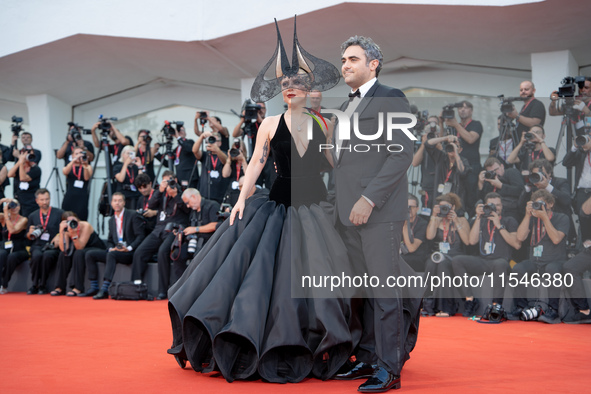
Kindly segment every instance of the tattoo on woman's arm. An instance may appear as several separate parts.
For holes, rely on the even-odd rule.
[[[260,161],[261,164],[264,164],[266,159],[268,156],[269,145],[269,141],[267,139],[263,147],[263,153],[261,158]]]

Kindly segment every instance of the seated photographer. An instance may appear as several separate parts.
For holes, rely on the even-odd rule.
[[[199,183],[199,188],[201,195],[208,199],[221,203],[223,199],[228,183],[226,178],[222,176],[223,168],[227,160],[226,154],[220,149],[221,143],[221,137],[219,133],[212,133],[206,132],[200,135],[193,147],[193,154],[202,163],[201,172],[201,177]],[[204,139],[206,143],[205,151],[201,150]]]
[[[88,161],[88,156],[84,148],[76,147],[72,154],[72,160],[61,170],[66,177],[66,192],[62,204],[62,210],[76,212],[77,216],[82,220],[87,220],[88,216],[89,181],[92,176],[93,170]]]
[[[507,159],[507,163],[516,165],[516,167],[522,171],[522,174],[527,175],[529,164],[535,160],[540,159],[545,159],[552,163],[555,163],[555,149],[547,146],[545,142],[545,130],[540,126],[532,126],[528,132],[522,132],[520,143],[516,146]]]
[[[13,134],[12,141],[12,156],[10,161],[16,162],[19,158],[20,152],[17,147],[18,135]],[[30,146],[32,147],[32,143],[33,139],[31,133],[23,131],[20,135],[23,147]],[[32,149],[33,157],[32,155],[31,161],[33,161],[38,165],[41,160],[42,155],[41,151],[36,149]]]
[[[33,159],[33,148],[29,145],[22,149],[18,160],[14,166],[8,172],[8,177],[15,178],[13,190],[15,199],[19,201],[21,208],[21,214],[26,217],[32,212],[38,208],[35,202],[35,191],[39,188],[41,176],[41,170]]]
[[[206,110],[205,111],[201,111],[197,110],[196,113],[194,123],[194,131],[197,136],[201,136],[203,130],[200,129],[199,126],[203,127],[208,121],[210,126],[212,133],[219,133],[221,138],[221,145],[220,149],[225,152],[230,149],[229,144],[229,132],[227,128],[222,126],[222,122],[220,118],[216,116],[210,116],[210,112]]]
[[[47,189],[41,188],[35,192],[35,198],[39,209],[31,213],[28,218],[29,230],[26,237],[31,241],[30,254],[31,254],[30,263],[31,277],[33,285],[26,294],[47,294],[48,292],[46,285],[50,272],[55,266],[60,251],[54,247],[52,241],[58,234],[63,212],[61,209],[50,206],[50,193]]]
[[[111,165],[114,164],[120,160],[122,150],[124,146],[133,145],[133,140],[129,137],[122,134],[114,125],[111,120],[100,120],[94,124],[91,129],[91,133],[95,148],[102,149],[101,143],[101,139],[97,136],[96,129],[100,127],[101,133],[105,133],[110,137],[113,142],[108,144]]]
[[[591,195],[591,135],[583,135],[575,138],[572,148],[566,155],[563,160],[563,165],[569,169],[575,166],[575,175],[574,179],[575,191],[574,204],[575,212],[579,212],[583,204]]]
[[[582,205],[579,215],[581,234],[583,242],[583,250],[564,264],[563,269],[563,274],[572,274],[573,278],[573,282],[571,288],[565,287],[565,289],[575,310],[575,314],[573,318],[573,322],[582,322],[591,323],[591,312],[582,280],[584,272],[591,270],[591,196]]]
[[[86,148],[89,163],[93,161],[95,156],[94,153],[94,147],[92,143],[83,139],[81,133],[80,128],[74,123],[70,122],[68,123],[69,129],[65,141],[62,145],[58,150],[56,155],[58,159],[64,159],[64,164],[66,167],[73,158],[74,149],[77,147],[82,148]]]
[[[409,219],[403,224],[403,239],[401,245],[401,254],[405,262],[409,264],[415,271],[422,272],[425,270],[425,261],[429,258],[430,246],[430,242],[427,241],[426,232],[428,221],[424,219],[418,214],[419,208],[419,201],[417,197],[409,193],[408,198],[408,203]]]
[[[453,269],[451,261],[453,257],[464,254],[464,246],[469,244],[469,235],[470,229],[467,219],[457,216],[456,211],[461,208],[461,200],[455,193],[448,193],[437,197],[426,232],[426,240],[432,240],[436,250],[426,262],[424,277],[431,276],[452,275]],[[436,300],[432,291],[428,289],[424,298],[424,312],[429,315],[433,315],[438,310],[437,317],[448,317],[454,315],[457,310],[456,301],[453,297],[453,288],[445,286],[441,288]]]
[[[513,119],[506,117],[503,113],[497,117],[497,128],[500,135],[491,139],[489,143],[489,157],[495,157],[500,160],[506,168],[515,167],[512,165],[507,163],[508,158],[518,144],[519,139],[515,132],[514,128],[507,124]]]
[[[105,249],[106,247],[90,223],[78,219],[76,213],[69,211],[65,211],[62,216],[62,220],[59,226],[60,230],[55,241],[60,249],[57,266],[57,279],[56,288],[50,294],[53,296],[60,296],[65,294],[68,276],[73,267],[72,278],[73,283],[69,283],[70,290],[66,295],[72,297],[84,293],[85,268],[86,268],[85,256],[88,251],[96,249]]]
[[[158,190],[155,190],[148,203],[148,209],[158,209],[157,218],[157,222],[153,231],[145,238],[136,251],[133,258],[131,281],[142,281],[148,263],[156,252],[158,253],[159,279],[159,286],[157,299],[162,300],[167,299],[167,295],[170,273],[170,269],[169,265],[165,267],[165,262],[169,261],[169,257],[172,245],[175,239],[175,235],[165,231],[166,226],[170,223],[186,227],[189,221],[189,216],[190,210],[183,201],[181,197],[181,189],[172,172],[167,170],[164,173]]]
[[[240,139],[235,139],[233,146],[228,152],[226,163],[225,162],[222,172],[223,179],[229,179],[230,182],[226,190],[223,202],[233,206],[238,199],[240,192],[240,178],[244,176],[247,168],[246,153],[245,146]]]
[[[459,155],[462,150],[460,141],[454,135],[448,135],[427,140],[425,147],[429,155],[434,161],[436,165],[436,171],[435,178],[437,185],[436,196],[444,194],[453,193],[457,195],[463,203],[466,190],[465,183],[467,175],[471,172],[471,168],[467,160]],[[443,150],[437,149],[436,145],[441,142],[443,145]],[[464,210],[458,207],[458,215],[463,216]]]
[[[114,164],[113,169],[114,178],[115,178],[114,188],[115,192],[121,192],[125,197],[127,208],[135,210],[137,202],[140,196],[140,193],[137,189],[134,182],[140,171],[139,167],[140,159],[135,156],[135,148],[131,146],[125,146],[121,153],[122,162]]]
[[[441,132],[441,129],[439,125],[439,118],[436,116],[428,116],[428,122],[421,136],[421,142],[413,157],[412,165],[415,167],[421,166],[421,202],[423,207],[431,209],[435,198],[436,181],[435,177],[436,169],[436,162],[427,154],[425,154],[425,144],[428,139],[439,137]],[[443,149],[441,143],[437,143],[436,148],[440,150]]]
[[[79,296],[93,296],[93,299],[109,299],[109,287],[113,279],[116,269],[118,263],[128,265],[132,263],[134,253],[145,237],[145,223],[141,216],[135,211],[130,209],[125,208],[126,201],[123,193],[117,192],[112,194],[111,204],[113,211],[113,216],[109,219],[107,245],[107,250],[96,249],[90,250],[86,253],[85,260],[91,287],[89,291]],[[99,292],[98,279],[98,262],[104,262],[106,263],[102,286]]]
[[[549,301],[541,316],[533,316],[546,323],[560,323],[558,312],[560,288],[554,286],[553,275],[561,273],[563,264],[566,260],[566,236],[569,230],[569,218],[563,214],[552,211],[556,200],[547,190],[538,190],[532,194],[531,200],[527,204],[525,215],[517,231],[517,238],[519,242],[525,241],[531,233],[529,259],[518,263],[513,268],[513,272],[517,274],[517,285],[515,289],[515,308],[508,317],[513,320],[519,319],[522,311],[528,307],[525,284],[533,273],[539,273],[541,281],[543,274],[549,274],[552,285],[548,288]]]
[[[507,217],[512,217],[519,221],[522,214],[519,210],[517,204],[520,195],[524,185],[524,181],[520,172],[514,168],[507,168],[501,163],[499,159],[493,157],[487,159],[484,164],[484,170],[479,174],[478,187],[480,199],[482,199],[491,192],[495,192],[501,195],[504,210],[503,214]]]
[[[0,271],[1,277],[0,290],[0,294],[5,294],[7,291],[8,284],[17,266],[28,259],[29,255],[26,249],[27,242],[26,233],[28,218],[19,214],[20,206],[17,200],[6,198],[0,199],[0,205],[4,204],[3,207],[3,212],[0,216],[0,221],[2,236],[2,242],[3,246],[0,250]]]
[[[476,216],[470,232],[469,239],[470,245],[479,245],[479,256],[459,255],[452,258],[453,273],[455,276],[493,274],[495,279],[505,276],[510,269],[509,263],[513,249],[519,249],[521,244],[517,239],[518,221],[512,217],[503,216],[503,205],[501,195],[491,192],[484,198],[484,204],[478,204],[476,208]],[[465,306],[463,316],[468,317],[473,316],[479,307],[479,300],[473,297],[472,287],[459,287],[460,293],[465,299]],[[503,286],[493,286],[493,304],[502,304],[504,290]]]
[[[158,159],[160,161],[163,155],[159,153],[160,144],[156,143],[151,147],[152,139],[149,130],[142,129],[138,133],[138,141],[135,148],[135,156],[139,159],[137,163],[141,172],[146,173],[152,182],[155,180],[154,164],[154,159]]]
[[[140,173],[135,180],[136,187],[141,195],[137,201],[136,210],[144,219],[146,223],[145,228],[145,234],[146,236],[152,232],[156,224],[158,210],[154,209],[149,209],[148,206],[149,201],[155,191],[152,187],[152,183],[148,175],[144,173]]]

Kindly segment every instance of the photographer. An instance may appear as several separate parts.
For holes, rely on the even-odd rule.
[[[435,191],[437,196],[444,194],[453,193],[461,198],[461,202],[465,201],[464,198],[466,189],[465,184],[465,179],[470,172],[471,168],[467,160],[460,155],[462,150],[459,139],[452,135],[448,135],[427,140],[425,147],[429,155],[435,163],[436,167],[435,180],[437,187]],[[443,150],[436,149],[436,144],[443,143]],[[461,216],[464,211],[460,211]]]
[[[421,135],[421,142],[413,157],[412,163],[413,167],[421,166],[421,185],[422,195],[421,202],[423,207],[431,209],[435,198],[436,182],[435,173],[436,175],[436,162],[427,154],[425,154],[425,144],[428,139],[439,137],[441,132],[441,128],[439,124],[439,118],[436,116],[429,116],[427,124]],[[440,142],[435,147],[440,150],[443,148]]]
[[[8,177],[15,178],[14,187],[14,197],[20,202],[22,215],[26,217],[37,208],[35,201],[35,192],[39,187],[41,176],[41,170],[34,161],[33,151],[32,146],[28,145],[22,148],[17,162],[8,172]]]
[[[125,146],[121,153],[122,162],[117,163],[113,166],[113,170],[115,181],[115,192],[120,192],[125,196],[126,204],[129,209],[135,210],[137,201],[140,196],[140,194],[134,183],[136,178],[140,172],[138,164],[140,164],[140,159],[135,156],[135,149],[131,146]]]
[[[563,165],[569,169],[574,166],[575,170],[574,184],[575,186],[575,212],[579,212],[583,204],[591,195],[591,136],[587,135],[586,138],[576,138],[571,149],[566,155],[563,160]]]
[[[432,240],[436,250],[426,262],[425,271],[425,277],[446,275],[451,276],[453,270],[451,262],[453,257],[463,254],[464,245],[468,245],[470,228],[467,220],[463,217],[458,216],[456,212],[463,207],[460,199],[455,193],[448,193],[437,197],[426,232],[426,240]],[[425,293],[424,308],[425,313],[432,315],[438,310],[437,317],[448,317],[454,315],[457,310],[456,301],[453,297],[453,287],[444,286],[439,293],[435,295],[429,290]]]
[[[153,232],[148,235],[140,245],[134,254],[132,266],[132,281],[142,280],[149,261],[150,262],[154,253],[158,252],[159,278],[159,286],[157,299],[162,300],[167,298],[167,293],[170,276],[170,266],[164,266],[164,261],[169,263],[171,246],[175,239],[174,234],[165,231],[167,224],[172,223],[186,227],[188,223],[190,210],[183,202],[181,196],[181,188],[171,171],[167,170],[164,173],[158,190],[155,190],[148,203],[148,209],[158,209],[157,218],[157,222]]]
[[[552,163],[555,161],[555,149],[547,146],[545,142],[545,130],[540,126],[534,126],[527,132],[522,132],[520,142],[511,153],[506,161],[510,164],[514,164],[521,169],[522,174],[526,175],[529,167],[529,163],[539,159],[545,159]]]
[[[79,296],[93,296],[93,299],[107,299],[109,296],[109,287],[113,279],[116,269],[117,264],[124,264],[128,265],[132,263],[134,253],[137,248],[145,238],[144,219],[133,210],[125,208],[126,201],[123,193],[114,192],[111,201],[111,205],[113,209],[113,215],[109,220],[109,229],[107,241],[107,250],[94,249],[87,252],[85,258],[86,265],[91,286],[91,290]],[[102,286],[99,292],[98,281],[98,262],[106,262]]]
[[[214,133],[204,132],[198,139],[193,148],[193,154],[202,163],[201,172],[201,178],[199,184],[199,188],[201,195],[208,199],[214,200],[221,204],[227,185],[227,181],[222,175],[222,171],[227,159],[226,154],[220,149],[221,145],[221,137],[219,133]],[[201,148],[204,140],[206,141],[206,150],[204,153]]]
[[[513,127],[508,128],[503,135],[503,126],[502,122],[506,120],[506,116],[502,114],[497,117],[497,128],[500,135],[490,140],[489,147],[489,157],[497,157],[506,168],[515,167],[507,163],[508,158],[518,144],[519,139]]]
[[[8,171],[6,166],[2,163],[0,163],[0,198],[4,198],[5,196],[4,192],[5,186],[9,185],[8,178]]]
[[[49,275],[55,265],[60,251],[53,246],[52,241],[58,233],[63,212],[61,209],[50,206],[50,193],[47,189],[41,188],[35,192],[35,200],[39,209],[31,213],[28,218],[29,230],[26,237],[31,241],[30,253],[31,255],[30,261],[31,277],[33,285],[26,294],[48,294],[46,286]]]
[[[137,189],[141,195],[137,201],[136,210],[144,219],[146,223],[145,228],[145,234],[146,236],[154,230],[156,223],[158,210],[154,209],[149,209],[148,207],[149,201],[155,191],[152,187],[152,182],[147,174],[143,173],[140,173],[135,180],[135,184]]]
[[[67,211],[62,214],[62,220],[59,227],[60,230],[55,241],[60,250],[57,267],[57,280],[56,287],[50,294],[53,296],[59,296],[64,295],[66,288],[69,271],[73,268],[72,277],[69,286],[71,290],[67,292],[66,296],[73,297],[84,293],[85,268],[86,270],[85,256],[88,251],[95,249],[105,249],[105,245],[93,228],[88,222],[79,220],[75,212]]]
[[[186,132],[184,127],[177,122],[177,127],[170,129],[177,141],[177,146],[174,151],[174,171],[182,189],[185,189],[189,187],[199,187],[199,172],[197,166],[197,161],[193,153],[194,141],[186,138]],[[164,159],[164,165],[168,168],[168,161]]]
[[[563,267],[563,273],[569,273],[573,275],[573,282],[572,287],[565,289],[569,295],[570,300],[573,306],[576,311],[573,317],[573,322],[582,322],[591,323],[591,317],[589,305],[582,280],[583,274],[587,271],[591,270],[591,197],[583,203],[579,214],[581,234],[583,242],[584,249],[578,254],[565,263]]]
[[[107,133],[113,142],[114,143],[108,145],[109,154],[111,155],[110,160],[111,164],[115,164],[120,159],[123,147],[129,145],[133,145],[133,142],[131,138],[122,134],[114,125],[111,120],[100,120],[94,124],[91,129],[91,133],[95,148],[102,149],[101,141],[96,132],[97,128],[101,128],[101,134]]]
[[[493,192],[486,195],[484,200],[485,204],[479,204],[476,208],[476,216],[470,232],[469,239],[470,245],[479,245],[479,256],[458,255],[452,258],[453,273],[455,276],[480,275],[493,273],[495,278],[504,277],[510,268],[509,263],[513,249],[519,249],[521,244],[517,239],[517,232],[518,224],[517,220],[511,217],[502,216],[503,206],[501,195]],[[473,295],[471,287],[460,287],[460,292],[465,301],[464,316],[469,317],[474,315],[478,308],[479,302]],[[493,289],[493,304],[502,304],[504,288],[496,285]]]
[[[584,122],[586,116],[591,116],[591,77],[584,77],[584,82],[583,86],[579,86],[579,96],[573,102],[572,107],[578,109],[576,123]],[[549,107],[549,114],[552,116],[561,116],[566,114],[567,110],[564,105],[558,108],[557,103],[560,98],[558,91],[553,91],[550,96],[551,101]],[[579,125],[575,125],[576,129],[584,128],[584,123]]]
[[[0,286],[0,294],[5,294],[7,291],[8,284],[17,266],[28,259],[29,255],[26,249],[27,240],[26,239],[26,230],[28,221],[27,217],[19,215],[20,208],[19,201],[12,199],[4,198],[0,200],[0,205],[4,204],[3,208],[3,212],[0,216],[0,220],[3,246],[0,250],[0,274],[2,275]]]
[[[405,262],[409,264],[415,271],[422,272],[425,270],[425,262],[429,257],[429,243],[426,237],[427,221],[418,215],[419,207],[419,201],[417,197],[409,193],[408,198],[408,203],[409,219],[404,222],[403,229],[403,237],[401,245],[401,253]]]
[[[11,149],[12,147],[12,156],[10,160],[14,162],[18,160],[20,153],[17,147],[18,135],[14,134],[13,133]],[[20,134],[21,141],[23,146],[32,146],[32,134],[25,131]],[[36,149],[32,149],[34,157],[30,160],[33,161],[38,165],[41,160],[41,151]]]
[[[70,122],[68,123],[69,129],[65,141],[62,145],[58,150],[56,155],[58,159],[64,159],[64,165],[66,166],[72,161],[72,157],[75,147],[86,148],[89,163],[94,160],[94,148],[93,144],[89,141],[83,140],[81,132],[81,128],[74,123]]]
[[[227,188],[225,193],[224,202],[229,204],[232,206],[237,202],[240,192],[240,178],[246,174],[247,167],[245,147],[240,139],[235,139],[232,149],[229,150],[227,157],[229,158],[224,165],[222,172],[223,179],[229,179],[230,183]]]
[[[89,179],[91,178],[93,171],[84,148],[76,147],[72,154],[72,160],[61,170],[66,177],[67,186],[66,191],[62,205],[62,210],[75,212],[81,220],[87,220],[88,216],[88,201]]]
[[[518,282],[515,292],[515,308],[509,316],[510,319],[518,319],[524,309],[528,307],[528,301],[526,297],[526,288],[524,284],[529,276],[536,272],[540,274],[549,273],[553,279],[555,274],[561,274],[563,264],[566,260],[566,236],[569,230],[569,220],[567,216],[553,211],[555,199],[547,190],[538,190],[532,194],[531,200],[527,204],[525,215],[517,231],[517,238],[519,242],[525,241],[531,233],[529,260],[523,261],[514,266],[513,272],[517,273]],[[560,323],[558,312],[560,288],[552,286],[548,288],[549,301],[548,306],[537,320],[549,323]]]
[[[210,116],[210,112],[206,110],[207,111],[197,111],[195,116],[194,125],[194,131],[198,138],[200,135],[201,137],[202,131],[199,126],[203,127],[208,121],[210,126],[212,133],[219,133],[221,140],[221,145],[220,149],[225,153],[229,148],[229,132],[227,128],[222,126],[222,122],[220,118],[216,116]]]
[[[150,146],[152,142],[152,138],[149,130],[141,129],[138,134],[138,141],[135,150],[135,156],[139,159],[138,164],[140,171],[147,174],[152,182],[155,180],[154,164],[154,159],[162,160],[162,154],[159,153],[160,144],[156,143],[152,146]]]
[[[529,81],[523,81],[520,85],[520,96],[524,101],[524,105],[519,113],[513,106],[513,111],[507,113],[504,115],[516,120],[517,125],[516,128],[516,133],[518,136],[523,134],[523,132],[527,131],[534,126],[543,126],[545,121],[546,112],[544,104],[534,97],[535,91],[536,91],[533,82]]]
[[[518,170],[514,168],[507,168],[501,163],[499,159],[493,157],[487,159],[484,164],[485,170],[479,174],[478,183],[479,196],[482,199],[491,192],[495,192],[501,195],[505,216],[520,220],[522,213],[518,209],[518,200],[524,185],[523,178]]]

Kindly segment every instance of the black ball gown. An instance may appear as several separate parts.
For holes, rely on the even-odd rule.
[[[169,290],[169,311],[173,332],[173,343],[168,352],[174,355],[181,366],[188,360],[195,371],[202,372],[220,371],[227,381],[260,377],[269,382],[298,382],[310,375],[325,380],[334,375],[352,353],[354,342],[348,326],[350,311],[349,300],[339,295],[339,290],[331,292],[332,298],[321,298],[313,289],[307,298],[292,297],[292,277],[297,278],[304,274],[321,275],[344,271],[343,267],[348,261],[346,248],[323,209],[317,204],[326,198],[326,188],[319,174],[327,163],[318,146],[326,139],[321,130],[316,128],[305,154],[300,158],[283,115],[270,145],[276,162],[278,175],[268,196],[256,194],[247,201],[242,219],[229,226],[229,221],[224,222],[188,267],[183,275]]]

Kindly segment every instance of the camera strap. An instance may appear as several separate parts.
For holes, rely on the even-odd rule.
[[[132,167],[131,173],[128,165],[128,168],[126,170],[127,175],[131,185],[135,184],[134,183],[135,177],[135,173]]]
[[[151,190],[153,191],[151,191],[149,196],[146,200],[146,201],[144,205],[144,210],[148,210],[148,207],[149,201],[151,198],[154,192],[154,189]]]
[[[48,210],[48,211],[45,223],[44,224],[43,217],[41,210],[39,210],[40,223],[43,228],[44,231],[46,231],[47,226],[49,222],[51,211],[51,205]]]
[[[532,246],[537,245],[538,245],[545,236],[546,234],[546,229],[543,223],[540,218],[537,218],[537,242],[534,242],[534,238],[535,233],[533,234],[532,235],[530,243]],[[549,212],[551,213],[549,215],[548,214],[550,221],[553,215],[553,212]]]
[[[75,175],[78,180],[81,180],[83,168],[82,166],[73,166],[72,169],[73,174]],[[79,169],[78,175],[76,172],[76,167],[80,168]]]

